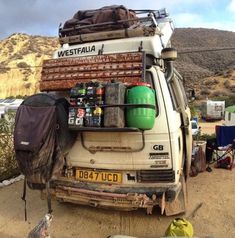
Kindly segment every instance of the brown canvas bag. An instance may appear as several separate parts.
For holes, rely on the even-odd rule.
[[[15,156],[20,170],[25,176],[22,199],[25,204],[25,220],[27,220],[26,199],[26,183],[32,189],[46,190],[47,195],[48,213],[52,212],[51,206],[50,183],[51,178],[60,172],[65,162],[64,160],[64,156],[66,152],[72,145],[77,135],[72,133],[68,129],[68,112],[69,104],[65,98],[57,99],[50,94],[39,94],[33,95],[24,100],[18,109],[15,120],[14,139]]]
[[[64,164],[63,156],[73,143],[76,135],[68,130],[68,109],[69,105],[66,99],[56,99],[49,95],[45,94],[36,94],[26,99],[20,107],[18,108],[15,121],[14,138],[14,144],[15,154],[20,170],[25,176],[30,187],[36,189],[41,187],[34,187],[34,184],[46,184],[52,177],[54,175],[58,173]]]
[[[104,7],[94,10],[78,11],[73,17],[73,18],[65,22],[62,30],[60,30],[60,35],[65,36],[81,34],[92,33],[100,31],[107,31],[119,29],[123,29],[127,28],[136,23],[138,19],[136,15],[135,11],[128,9],[122,5],[113,5]],[[81,27],[88,26],[94,24],[101,24],[90,27],[82,28],[78,28]],[[107,22],[109,24],[103,24]],[[125,22],[118,22],[123,21]]]
[[[55,149],[56,117],[55,110],[55,106],[47,107],[33,107],[21,105],[17,111],[15,131],[14,134],[14,145],[16,153],[16,159],[18,163],[20,169],[23,174],[27,177],[27,181],[34,183],[45,183],[51,178],[51,174],[53,163],[53,153]]]

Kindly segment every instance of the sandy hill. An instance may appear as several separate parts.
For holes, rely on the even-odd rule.
[[[30,95],[38,91],[38,81],[40,77],[41,67],[36,67],[42,65],[43,60],[50,57],[55,49],[58,45],[57,39],[49,37],[34,36],[30,36],[25,34],[14,34],[0,42],[0,98],[3,98],[11,96],[24,95]]]
[[[172,44],[179,52],[177,61],[175,63],[180,73],[184,76],[185,82],[187,88],[195,88],[199,96],[217,96],[230,95],[235,92],[234,72],[235,68],[235,32],[224,31],[212,29],[194,28],[180,28],[175,30],[172,40]]]
[[[192,29],[188,28],[180,28],[175,31],[172,41],[172,44],[179,52],[178,58],[175,64],[180,73],[184,76],[186,88],[195,88],[197,93],[202,97],[206,97],[213,94],[220,95],[229,95],[235,92],[235,82],[234,78],[235,62],[235,50],[220,50],[222,49],[235,47],[235,33],[233,32],[197,28]],[[52,37],[31,36],[24,34],[14,34],[0,42],[0,98],[22,95],[30,95],[38,91],[38,82],[40,78],[41,66],[43,60],[52,56],[54,50],[59,47],[57,39]],[[207,51],[217,49],[219,51]],[[190,52],[196,50],[201,52]]]

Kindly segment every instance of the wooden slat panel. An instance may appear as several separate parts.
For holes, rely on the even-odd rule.
[[[69,90],[73,87],[78,83],[83,83],[95,80],[97,79],[92,78],[88,79],[90,80],[79,78],[81,79],[73,80],[69,80],[51,81],[41,81],[40,84],[40,90],[43,91],[58,91]],[[120,77],[120,78],[117,79],[119,80],[120,82],[127,83],[137,82],[141,79],[138,77]],[[105,78],[101,81],[104,82],[109,82],[112,80],[118,80],[116,79],[118,78]]]
[[[59,67],[64,66],[75,66],[93,64],[115,63],[132,62],[142,62],[143,56],[143,52],[137,52],[135,53],[123,53],[115,54],[99,55],[71,58],[62,58],[54,59],[44,60],[43,64],[43,68]]]
[[[144,52],[136,52],[132,53],[125,53],[102,55],[88,56],[72,58],[62,58],[47,60],[44,61],[43,66],[40,84],[40,91],[68,90],[75,86],[78,83],[83,82],[96,81],[105,82],[109,82],[113,80],[124,82],[136,82],[143,81],[143,77],[145,69],[145,63],[144,65],[145,56]]]
[[[60,67],[48,67],[43,68],[42,73],[43,76],[54,73],[67,73],[92,71],[96,71],[119,70],[129,70],[133,69],[142,70],[142,64],[140,63],[130,63],[126,62],[128,63],[117,63],[109,64],[111,63],[105,64],[92,64],[76,66]]]
[[[126,77],[130,76],[134,77],[137,76],[141,77],[142,71],[140,70],[130,70],[120,71],[114,70],[116,71],[97,71],[85,72],[81,72],[61,73],[56,73],[44,75],[42,75],[42,81],[61,80],[70,79],[74,79],[79,80],[79,78],[87,79],[94,78],[98,79],[109,78],[113,77],[112,78],[116,77],[117,78],[122,77]]]

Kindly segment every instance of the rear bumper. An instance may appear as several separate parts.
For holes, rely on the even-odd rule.
[[[151,213],[153,207],[157,205],[161,206],[162,202],[170,202],[174,200],[178,195],[181,190],[181,183],[174,185],[166,187],[146,186],[137,187],[125,186],[105,186],[101,184],[87,183],[79,182],[75,181],[57,180],[53,180],[51,186],[52,190],[52,194],[56,197],[57,200],[64,202],[68,202],[96,207],[109,208],[120,210],[135,210],[139,208],[146,208],[148,213]]]

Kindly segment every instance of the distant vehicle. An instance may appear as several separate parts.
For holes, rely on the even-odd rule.
[[[200,131],[200,128],[197,121],[195,120],[191,120],[192,133],[192,137],[193,136],[199,135]]]
[[[21,103],[23,102],[23,99],[0,99],[0,118],[3,118],[5,114],[9,111],[16,111]]]
[[[224,118],[225,106],[225,101],[217,101],[207,100],[202,106],[201,113],[202,111],[202,118],[208,121],[211,120],[220,120]]]
[[[5,113],[5,106],[0,106],[0,118],[4,118],[3,117]]]

